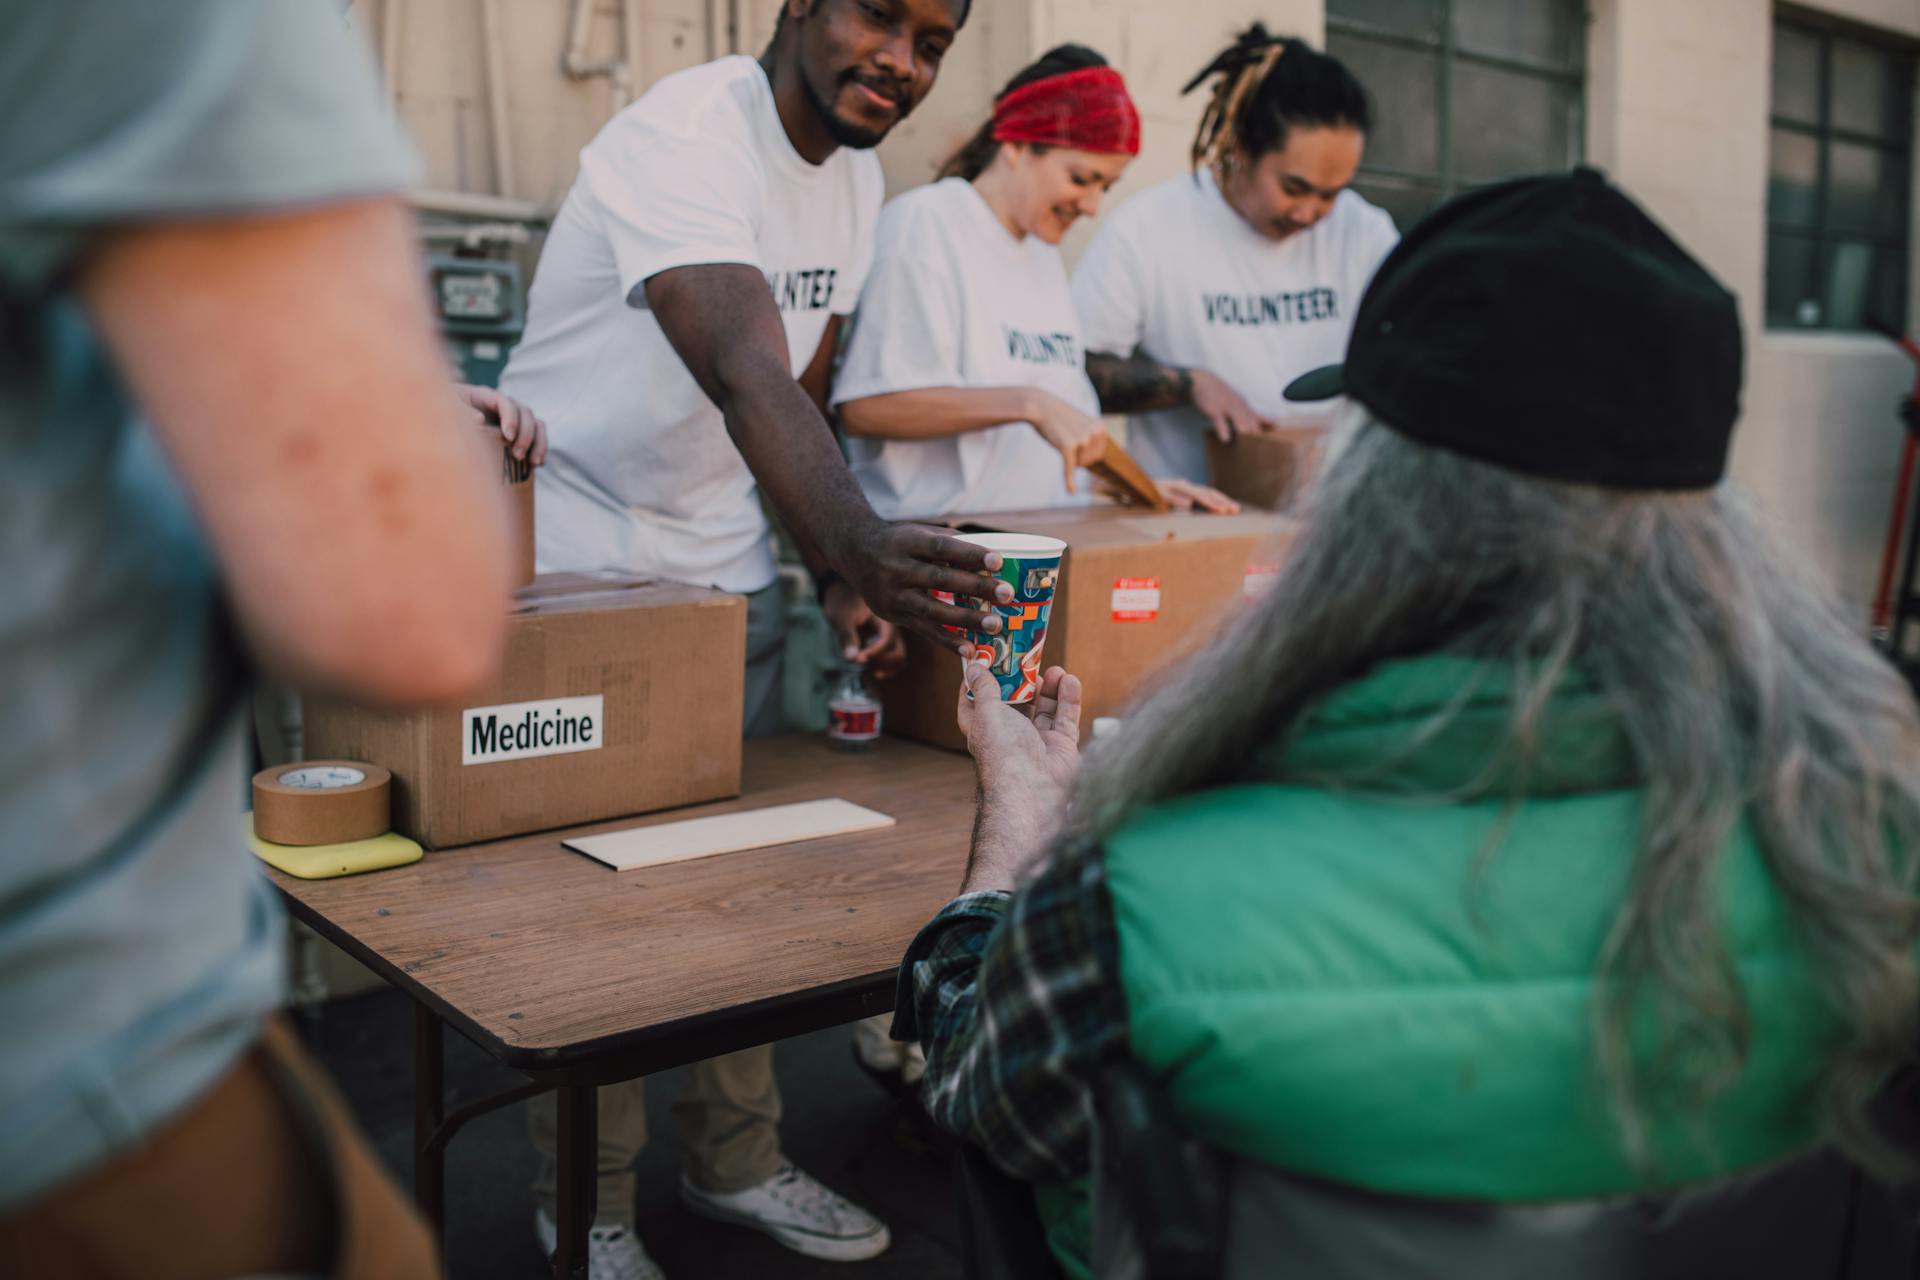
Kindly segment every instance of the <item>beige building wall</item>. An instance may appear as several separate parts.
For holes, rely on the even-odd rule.
[[[1766,0],[1593,0],[1588,97],[1590,157],[1645,202],[1739,294],[1748,333],[1749,371],[1745,412],[1736,440],[1733,472],[1757,494],[1781,531],[1863,612],[1873,590],[1901,438],[1894,407],[1913,382],[1911,364],[1879,336],[1768,331],[1765,326],[1765,255],[1773,6]],[[1827,0],[1805,6],[1903,35],[1920,37],[1920,0]],[[1920,297],[1911,314],[1920,320]]]
[[[351,19],[381,58],[398,113],[424,154],[431,190],[512,198],[536,209],[554,208],[572,180],[579,150],[620,103],[665,74],[734,50],[758,54],[769,40],[780,0],[354,0]],[[1133,190],[1180,170],[1200,104],[1178,89],[1241,25],[1254,19],[1319,40],[1322,0],[1278,0],[1264,5],[1228,0],[976,0],[966,26],[946,62],[934,92],[880,149],[890,195],[922,183],[986,116],[996,89],[1012,74],[1056,42],[1077,41],[1099,49],[1126,73],[1145,116],[1145,150],[1125,183]],[[618,63],[610,72],[577,77],[562,70],[578,10],[586,12],[586,37],[575,65]]]

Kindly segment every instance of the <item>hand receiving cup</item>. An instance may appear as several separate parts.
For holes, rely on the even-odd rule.
[[[971,630],[964,633],[968,661],[985,662],[998,683],[1004,703],[1017,705],[1032,701],[1039,692],[1042,676],[1042,650],[1060,575],[1065,543],[1058,539],[1036,535],[985,533],[961,535],[961,539],[1000,554],[1002,562],[996,576],[1013,587],[1012,602],[992,605],[992,611],[1002,619],[1001,631],[993,634]]]

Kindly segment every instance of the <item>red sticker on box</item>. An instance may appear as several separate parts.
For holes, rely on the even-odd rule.
[[[1161,581],[1157,578],[1123,578],[1116,579],[1111,597],[1112,619],[1116,621],[1150,621],[1156,619],[1161,606]]]
[[[1243,599],[1249,602],[1258,600],[1274,587],[1281,569],[1278,564],[1263,563],[1246,565],[1243,581]]]

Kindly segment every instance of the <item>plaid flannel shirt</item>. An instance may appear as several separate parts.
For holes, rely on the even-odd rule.
[[[1126,1007],[1120,984],[1116,928],[1098,852],[1056,861],[1015,894],[997,891],[964,894],[946,905],[918,934],[901,965],[894,1036],[922,1043],[928,1060],[922,1095],[935,1121],[981,1148],[1008,1172],[1033,1182],[1055,1182],[1085,1175],[1090,1166],[1091,1100],[1088,1082],[1100,1063],[1127,1050]]]

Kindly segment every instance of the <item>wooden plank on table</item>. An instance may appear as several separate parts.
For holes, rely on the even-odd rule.
[[[697,858],[873,830],[894,825],[893,817],[835,798],[790,804],[563,840],[563,845],[621,871],[657,866]]]

